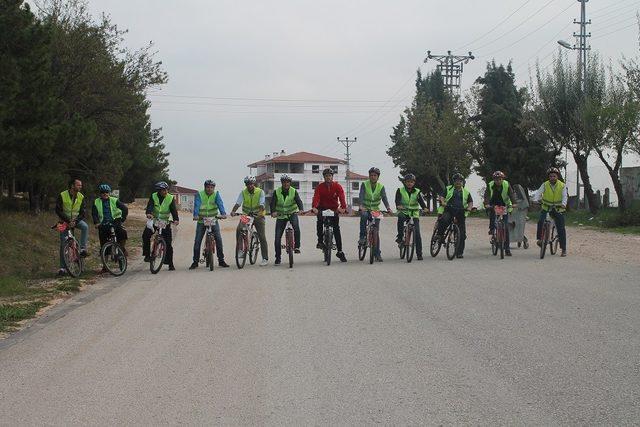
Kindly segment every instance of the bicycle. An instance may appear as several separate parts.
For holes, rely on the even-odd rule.
[[[290,221],[288,221],[284,232],[285,238],[285,243],[282,247],[288,255],[289,261],[289,268],[292,268],[294,263],[294,257],[295,245],[294,230],[292,225]]]
[[[101,227],[109,228],[109,238],[102,247],[100,251],[100,255],[103,266],[110,274],[117,277],[123,275],[126,271],[128,264],[126,254],[118,242],[115,230],[115,225],[111,223],[101,225]]]
[[[328,266],[331,264],[332,250],[336,248],[333,242],[333,223],[332,219],[336,216],[335,212],[331,210],[325,210],[322,212],[323,222],[323,249],[324,261]]]
[[[249,257],[249,261],[252,266],[256,263],[260,246],[259,236],[254,223],[256,214],[244,214],[240,216],[241,230],[236,242],[236,251],[235,258],[238,269],[242,269],[246,265],[247,254]]]
[[[166,257],[167,245],[165,240],[161,232],[169,225],[173,224],[173,221],[168,221],[156,219],[153,222],[154,231],[151,242],[150,261],[149,266],[152,274],[157,274],[161,269]]]
[[[499,251],[500,253],[500,259],[504,259],[505,252],[504,245],[505,247],[507,229],[506,231],[507,223],[503,220],[506,213],[507,208],[504,206],[492,206],[495,214],[495,222],[490,243],[492,248],[492,253],[495,257]]]
[[[435,223],[430,245],[430,255],[435,258],[438,254],[443,244],[446,246],[446,254],[448,260],[453,260],[457,254],[460,242],[460,233],[457,219],[454,216],[452,220],[445,231],[441,239],[438,235],[438,224],[443,219],[439,218]]]
[[[368,217],[366,225],[366,242],[363,246],[359,241],[358,248],[360,262],[366,257],[367,250],[369,250],[369,263],[372,264],[374,263],[377,250],[379,247],[380,240],[379,235],[379,221],[383,218],[383,214],[379,211],[370,211]]]
[[[206,266],[212,271],[214,270],[214,257],[216,250],[216,244],[214,231],[214,227],[218,224],[218,219],[221,217],[204,217],[203,220],[203,224],[206,229],[205,240],[205,246],[203,252],[203,258],[200,262],[204,262]]]
[[[71,227],[67,222],[61,222],[51,228],[56,229],[61,233],[65,233],[65,243],[63,249],[63,262],[66,270],[72,278],[76,278],[80,276],[84,270],[84,259],[80,253],[79,243],[73,233],[74,227]]]
[[[406,259],[407,263],[411,263],[415,252],[416,243],[415,242],[415,218],[411,216],[404,220],[402,239],[398,245],[400,253],[400,259]]]
[[[549,251],[553,256],[557,253],[559,242],[559,237],[557,233],[555,222],[549,213],[552,211],[556,211],[554,206],[551,210],[546,212],[545,219],[542,232],[540,250],[540,259],[544,259],[545,253],[548,244],[549,247]]]

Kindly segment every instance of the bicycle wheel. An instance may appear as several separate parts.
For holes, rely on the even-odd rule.
[[[448,260],[453,260],[457,253],[459,241],[459,229],[456,224],[452,223],[450,226],[450,230],[447,236],[446,247],[446,253]]]
[[[407,227],[407,237],[405,241],[406,243],[406,259],[408,263],[411,263],[413,259],[415,251],[415,233],[413,228],[411,227]]]
[[[324,236],[324,260],[328,267],[331,263],[332,252],[333,242],[333,233],[331,228],[327,228],[325,231]]]
[[[249,260],[251,265],[253,265],[257,262],[258,254],[260,247],[260,243],[258,234],[254,231],[251,236],[251,238],[249,248]]]
[[[289,268],[292,268],[294,263],[294,238],[292,230],[287,230],[286,237],[286,248],[289,258]]]
[[[248,247],[247,237],[246,234],[242,234],[236,241],[236,245],[235,256],[237,268],[241,269],[245,266],[247,257]]]
[[[497,244],[499,248],[500,258],[500,259],[504,259],[505,252],[504,248],[505,242],[505,237],[504,222],[500,221],[497,225]]]
[[[559,239],[557,234],[557,230],[554,224],[551,229],[551,236],[549,244],[549,250],[551,255],[555,255],[557,252],[559,244]]]
[[[120,245],[114,242],[107,242],[102,248],[100,254],[103,265],[110,274],[117,277],[123,275],[128,267],[127,259]]]
[[[210,270],[211,271],[215,270],[214,269],[214,259],[215,243],[214,239],[212,235],[208,235],[206,238],[206,247],[207,251],[206,262],[207,263]]]
[[[165,241],[163,237],[159,236],[153,246],[151,255],[150,270],[152,274],[157,274],[161,269],[165,259],[166,253],[166,245]]]
[[[63,259],[66,269],[70,276],[75,278],[79,277],[82,272],[83,268],[82,260],[80,256],[78,247],[75,241],[69,238],[65,244],[63,252]]]
[[[547,246],[548,242],[549,230],[549,224],[547,223],[546,222],[543,228],[543,232],[542,241],[540,247],[540,259],[544,259]]]
[[[491,247],[492,255],[496,256],[498,252],[498,244],[497,240],[498,240],[497,232],[494,228],[491,240]]]
[[[438,254],[441,248],[442,243],[439,238],[438,240],[437,229],[437,222],[434,228],[431,239],[430,246],[430,253],[432,257],[436,257]]]
[[[375,260],[376,244],[376,236],[375,227],[371,226],[369,232],[369,237],[368,242],[369,248],[369,264],[373,264]]]
[[[363,245],[362,246],[359,242],[358,247],[358,256],[360,261],[363,261],[366,256],[367,250],[367,243],[366,243]]]

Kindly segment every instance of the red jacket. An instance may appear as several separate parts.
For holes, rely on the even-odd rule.
[[[339,207],[346,208],[347,207],[344,190],[340,184],[336,182],[331,182],[328,186],[326,182],[321,182],[315,190],[312,203],[312,208],[316,208],[336,210]]]

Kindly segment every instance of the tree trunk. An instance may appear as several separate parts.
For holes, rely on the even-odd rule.
[[[583,156],[574,154],[574,159],[578,168],[581,177],[583,182],[583,188],[585,197],[588,201],[589,205],[589,209],[592,214],[596,214],[598,210],[598,207],[596,195],[593,190],[588,172],[588,163],[587,156]]]
[[[619,175],[619,169],[622,164],[622,152],[620,149],[617,153],[617,156],[615,164],[615,167],[611,167],[611,166],[605,157],[603,151],[600,149],[596,149],[597,154],[609,173],[618,199],[618,206],[620,210],[625,210],[627,206],[626,200],[623,192],[622,185]]]
[[[36,184],[31,183],[28,188],[29,188],[29,207],[30,211],[34,213],[39,214],[41,210],[41,196],[39,188]]]

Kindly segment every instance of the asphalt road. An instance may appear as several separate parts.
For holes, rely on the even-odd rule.
[[[123,279],[107,278],[53,309],[27,329],[0,342],[0,424],[14,425],[35,424],[332,424],[615,424],[640,424],[640,266],[590,260],[570,252],[569,258],[551,257],[539,261],[536,250],[514,250],[514,257],[500,261],[489,254],[484,222],[472,224],[465,260],[447,261],[444,255],[409,264],[400,261],[392,242],[394,223],[388,218],[383,224],[384,264],[369,265],[355,260],[356,219],[342,219],[349,263],[324,266],[315,245],[313,219],[303,219],[303,251],[293,269],[272,266],[188,271],[194,225],[183,221],[177,241],[177,271],[152,276],[142,263],[135,263]],[[228,219],[225,235],[229,264],[233,262],[233,222]],[[422,232],[428,240],[433,220],[427,219]],[[268,240],[273,240],[273,220],[268,221]]]

